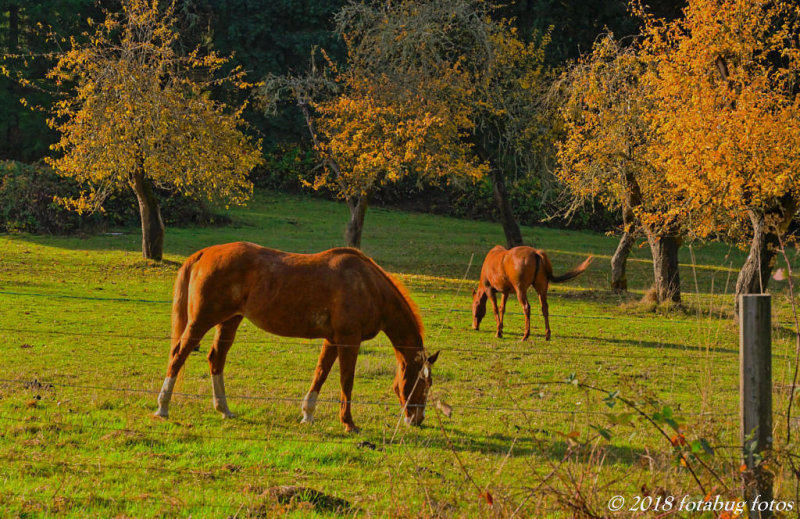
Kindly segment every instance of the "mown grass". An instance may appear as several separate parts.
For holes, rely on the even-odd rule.
[[[554,487],[567,491],[580,479],[585,500],[602,513],[609,496],[641,494],[641,488],[661,487],[674,494],[699,493],[686,470],[675,464],[669,446],[647,425],[609,426],[603,394],[562,383],[572,372],[579,381],[672,408],[690,436],[708,437],[719,447],[718,458],[738,442],[738,332],[731,319],[733,283],[744,253],[720,243],[694,247],[694,267],[689,249],[682,250],[684,308],[667,310],[637,304],[653,275],[647,247],[635,248],[629,267],[630,295],[618,296],[607,292],[608,260],[617,243],[613,236],[524,227],[525,239],[549,252],[557,274],[572,267],[590,253],[599,258],[587,274],[565,285],[550,285],[552,341],[545,343],[538,306],[534,304],[532,340],[522,344],[519,305],[510,301],[503,340],[494,338],[491,315],[478,333],[470,329],[470,293],[487,249],[503,241],[500,225],[370,208],[363,240],[365,252],[404,281],[423,312],[429,351],[443,350],[434,372],[433,395],[455,409],[450,419],[431,409],[422,429],[398,425],[399,406],[391,390],[394,355],[385,335],[363,344],[356,373],[354,417],[363,432],[347,436],[338,421],[338,373],[335,367],[323,390],[315,424],[300,424],[299,402],[308,386],[321,342],[270,337],[248,323],[242,325],[226,367],[226,384],[236,420],[223,420],[212,410],[206,354],[211,336],[191,358],[168,421],[151,417],[166,365],[172,283],[179,264],[189,253],[208,245],[244,239],[287,251],[310,252],[340,245],[346,210],[342,204],[261,192],[248,208],[233,210],[233,226],[168,230],[166,264],[143,262],[137,229],[121,229],[122,234],[82,237],[0,236],[0,334],[4,360],[0,373],[0,515],[87,517],[332,515],[332,506],[302,501],[282,505],[269,490],[278,485],[301,485],[348,501],[353,508],[338,513],[383,516],[468,516],[497,513],[537,517],[565,515]],[[774,378],[790,382],[794,340],[786,330],[789,313],[785,284],[771,282],[775,294]],[[710,460],[723,475],[738,463]],[[601,440],[592,425],[611,429],[611,441]],[[778,494],[789,498],[789,482],[778,480]],[[487,491],[494,497],[493,509],[479,495]],[[776,393],[776,409],[783,409],[785,398]],[[562,464],[566,452],[577,453]]]

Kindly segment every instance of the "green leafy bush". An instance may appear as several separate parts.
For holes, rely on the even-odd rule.
[[[299,192],[303,190],[303,181],[313,182],[315,175],[317,160],[312,149],[298,144],[291,143],[278,145],[265,155],[265,164],[257,168],[251,175],[251,180],[255,186],[285,192]]]
[[[71,196],[79,192],[75,183],[65,182],[48,169],[13,161],[2,161],[0,165],[0,231],[9,232],[22,232],[64,234],[81,230],[86,226],[97,224],[98,216],[82,217],[65,209],[52,200],[54,196]]]

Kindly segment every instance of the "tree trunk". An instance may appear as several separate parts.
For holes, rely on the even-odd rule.
[[[669,235],[657,235],[648,231],[647,235],[653,256],[654,284],[658,303],[669,301],[679,303],[681,299],[680,294],[680,281],[678,255],[678,251],[682,241],[680,237]]]
[[[345,244],[349,247],[360,248],[363,226],[368,203],[368,196],[362,195],[347,198],[347,204],[350,211],[350,217],[345,230]]]
[[[494,197],[498,207],[501,222],[507,242],[507,247],[510,248],[522,245],[523,243],[521,232],[513,213],[506,189],[504,175],[499,169],[495,168],[490,173],[493,186]]]
[[[753,211],[748,212],[753,228],[753,236],[749,253],[737,279],[734,310],[737,317],[739,312],[739,296],[745,294],[760,294],[766,291],[771,272],[775,262],[777,254],[780,249],[780,238],[786,230],[797,209],[797,202],[788,196],[784,196],[779,206],[764,214],[759,214]]]
[[[773,248],[769,247],[767,243],[767,233],[765,229],[764,216],[750,212],[750,216],[753,227],[753,236],[749,253],[744,264],[739,273],[736,286],[736,306],[738,315],[738,304],[739,296],[743,294],[760,294],[765,292],[767,286],[776,252]]]
[[[634,238],[635,216],[630,206],[623,208],[623,234],[616,250],[611,260],[611,289],[616,293],[621,293],[627,291],[626,263],[634,242]]]
[[[626,262],[632,248],[634,241],[634,237],[632,233],[625,231],[622,236],[615,252],[611,260],[611,288],[616,293],[627,292]]]
[[[142,231],[142,253],[144,258],[159,261],[163,259],[164,227],[158,202],[150,182],[145,176],[143,168],[139,166],[133,176],[133,188],[138,201]]]

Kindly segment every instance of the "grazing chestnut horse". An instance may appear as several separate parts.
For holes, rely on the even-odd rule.
[[[498,244],[488,252],[483,264],[478,288],[473,291],[473,328],[477,331],[486,311],[486,298],[491,300],[497,325],[496,337],[502,337],[503,321],[508,295],[514,290],[523,309],[525,317],[525,328],[522,340],[526,340],[530,333],[530,307],[527,297],[528,286],[533,286],[539,296],[546,331],[545,339],[550,340],[551,334],[547,298],[548,282],[563,282],[576,277],[587,269],[593,259],[591,255],[576,268],[560,276],[554,276],[549,258],[544,251],[524,246],[515,247],[508,250]],[[499,291],[502,295],[499,312],[496,297]]]
[[[423,421],[428,389],[431,383],[430,368],[439,354],[427,356],[423,346],[423,327],[417,308],[402,285],[357,249],[339,248],[313,254],[294,254],[262,247],[252,243],[238,242],[205,248],[189,257],[178,272],[174,287],[172,315],[172,345],[166,378],[158,398],[157,416],[166,417],[176,378],[188,356],[211,328],[216,327],[216,334],[208,355],[212,381],[214,408],[226,417],[233,417],[226,403],[223,375],[224,365],[238,326],[245,317],[263,330],[280,336],[325,339],[309,391],[302,404],[303,422],[312,422],[318,394],[335,360],[339,358],[341,390],[340,419],[349,433],[358,431],[351,416],[350,404],[356,364],[360,343],[384,331],[394,347],[397,361],[394,389],[404,409],[406,424],[417,425]]]

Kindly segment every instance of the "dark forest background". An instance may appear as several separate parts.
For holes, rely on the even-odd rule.
[[[322,47],[333,59],[343,61],[343,44],[333,31],[333,15],[346,2],[339,0],[177,0],[181,46],[187,51],[197,47],[234,55],[232,63],[246,68],[250,81],[257,82],[268,74],[301,73],[308,68],[312,47]],[[34,165],[49,153],[56,136],[46,125],[46,113],[23,106],[18,99],[25,98],[31,106],[50,106],[54,94],[44,75],[54,62],[52,55],[68,44],[62,38],[81,38],[91,19],[102,20],[104,10],[120,10],[119,2],[107,0],[44,0],[38,1],[0,0],[0,53],[6,56],[2,63],[12,77],[18,73],[31,82],[25,86],[7,76],[0,75],[0,159]],[[627,0],[519,0],[510,2],[497,2],[496,16],[511,19],[523,38],[533,38],[550,30],[551,40],[546,53],[547,66],[556,72],[591,48],[598,35],[609,30],[620,36],[636,34],[641,22],[630,13]],[[263,139],[266,165],[252,174],[256,186],[293,193],[303,190],[300,178],[310,177],[315,164],[306,129],[296,108],[287,104],[274,116],[267,116],[252,102],[247,110],[248,131]],[[468,185],[419,185],[413,177],[376,194],[376,203],[461,217],[496,219],[496,207],[488,180]],[[559,186],[542,181],[547,171],[513,177],[508,189],[515,214],[521,224],[542,224],[599,230],[614,228],[617,216],[599,207],[587,207],[568,220],[547,217],[558,212]],[[48,197],[52,191],[69,192],[79,189],[62,179],[44,176],[30,178],[27,167],[6,168],[0,188],[0,211],[9,210],[3,200],[26,198],[28,204],[51,204]],[[670,18],[680,15],[684,2],[680,0],[653,0],[647,8],[656,16]],[[79,228],[54,215],[52,224],[20,224],[21,230],[60,232]],[[117,202],[117,224],[135,220],[134,204],[124,198]],[[165,217],[180,223],[183,213],[171,193],[163,192],[160,196],[173,203],[173,218],[167,208]],[[214,220],[211,210],[205,215],[187,214],[188,224]],[[223,99],[229,92],[217,92]],[[25,209],[36,214],[36,207]]]

